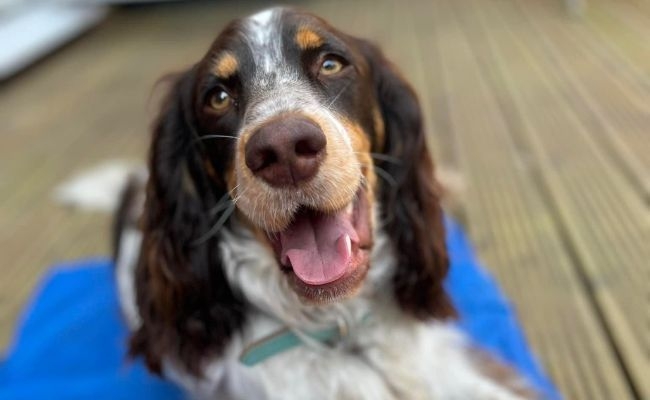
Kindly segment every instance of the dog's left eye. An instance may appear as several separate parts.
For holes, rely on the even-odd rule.
[[[333,56],[326,56],[320,65],[319,74],[323,76],[330,76],[336,74],[342,70],[344,66],[343,62],[337,58]]]
[[[233,105],[234,101],[232,97],[229,93],[222,89],[218,89],[211,94],[209,100],[209,104],[212,109],[220,113],[222,113],[226,111]]]

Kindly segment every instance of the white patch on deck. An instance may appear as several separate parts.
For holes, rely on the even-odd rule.
[[[137,168],[135,163],[122,160],[109,160],[92,168],[78,173],[55,188],[53,195],[54,200],[61,204],[87,211],[113,212],[118,204],[120,195],[130,174],[134,172]]]

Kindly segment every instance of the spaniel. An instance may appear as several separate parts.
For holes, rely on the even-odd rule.
[[[525,382],[510,370],[475,350],[449,320],[455,311],[442,285],[448,268],[442,212],[418,102],[413,90],[374,44],[340,32],[318,17],[291,8],[273,8],[230,23],[196,64],[176,77],[154,127],[147,176],[131,182],[118,213],[115,252],[120,299],[131,331],[130,354],[143,357],[150,369],[179,383],[198,399],[511,399],[536,398]]]

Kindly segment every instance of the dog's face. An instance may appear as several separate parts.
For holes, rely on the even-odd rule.
[[[233,23],[220,35],[198,67],[195,82],[194,112],[197,117],[199,135],[206,152],[205,162],[224,180],[237,209],[273,250],[280,265],[295,290],[304,300],[315,303],[331,301],[353,294],[362,283],[368,267],[369,253],[372,247],[372,210],[376,181],[371,154],[372,147],[381,146],[384,127],[368,63],[356,40],[339,32],[320,19],[304,13],[279,9],[273,9]]]
[[[245,321],[252,291],[266,302],[281,302],[277,292],[226,272],[222,248],[234,227],[232,213],[253,231],[253,237],[276,256],[273,278],[285,283],[309,309],[356,295],[365,282],[373,249],[373,235],[378,232],[389,239],[391,259],[383,286],[393,289],[385,293],[403,312],[421,319],[452,316],[454,310],[442,287],[447,268],[443,222],[416,94],[374,45],[340,32],[312,14],[278,7],[232,23],[219,35],[204,57],[188,71],[178,75],[154,128],[149,164],[150,173],[142,222],[143,242],[136,274],[137,300],[143,323],[132,338],[131,352],[145,355],[151,368],[159,369],[162,358],[171,351],[190,371],[198,372],[206,353],[219,353]]]

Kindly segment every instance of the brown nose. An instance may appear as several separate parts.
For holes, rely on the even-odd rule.
[[[252,172],[272,186],[277,187],[283,187],[295,185],[309,180],[315,176],[324,157],[326,142],[326,137],[320,128],[313,122],[305,118],[295,117],[285,117],[265,124],[252,134],[245,147],[245,162]]]

